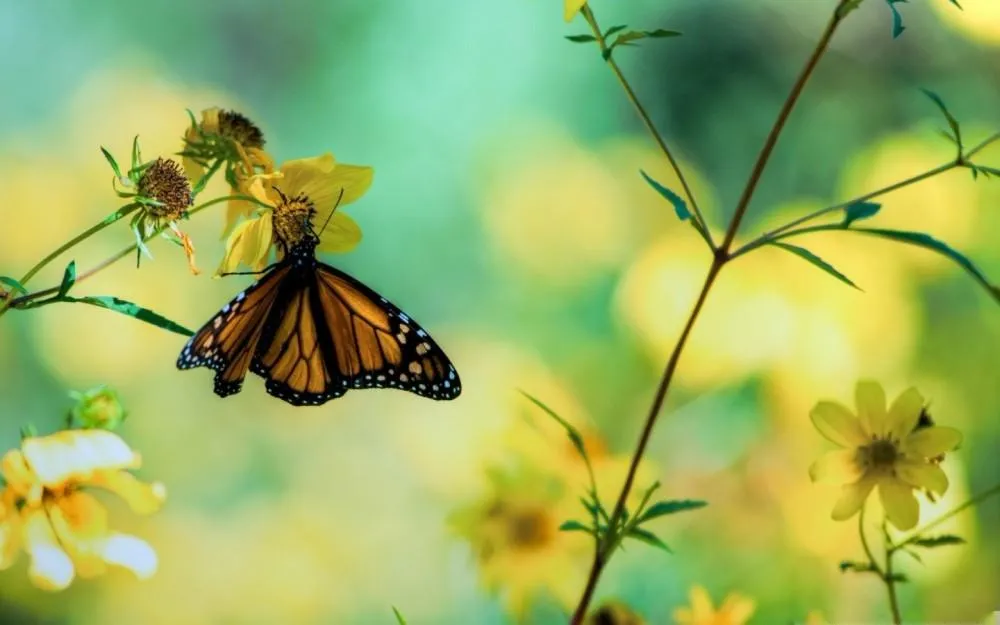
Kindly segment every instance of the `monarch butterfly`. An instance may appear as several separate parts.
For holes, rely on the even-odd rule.
[[[461,393],[461,384],[456,368],[425,330],[401,310],[356,279],[316,259],[316,248],[320,238],[311,230],[280,261],[264,270],[264,276],[228,303],[186,343],[176,364],[180,370],[204,366],[215,370],[214,392],[221,398],[240,392],[248,369],[266,380],[266,392],[294,406],[321,405],[353,389],[396,388],[437,400],[452,400]]]

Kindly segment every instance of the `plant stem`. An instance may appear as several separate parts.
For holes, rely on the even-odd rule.
[[[730,255],[731,259],[737,257],[777,239],[782,234],[795,227],[828,214],[845,208],[856,203],[863,202],[933,177],[961,166],[966,166],[970,158],[991,144],[1000,139],[1000,133],[995,133],[975,147],[966,152],[962,157],[906,179],[844,202],[817,210],[766,233],[739,248]]]
[[[676,175],[691,206],[694,218],[693,224],[711,248],[716,249],[706,222],[693,193],[679,165],[662,136],[656,128],[644,107],[613,57],[608,55],[606,62],[618,80],[641,120],[667,159]],[[589,5],[585,3],[581,12],[590,26],[603,54],[608,48],[607,42]]]
[[[994,495],[1000,494],[1000,482],[992,487],[974,496],[933,521],[914,531],[910,537],[895,545],[890,548],[892,553],[912,543],[922,537],[928,531],[936,527],[955,516],[966,509],[975,505]]]
[[[94,275],[136,251],[139,244],[135,243],[111,256],[90,269],[78,275],[74,283],[78,283]],[[0,307],[0,317],[9,308],[15,308],[22,304],[38,298],[58,293],[59,287],[55,286],[7,300],[5,305]],[[257,202],[254,198],[247,196],[222,196],[208,201],[194,208],[188,212],[189,216],[201,211],[212,205],[234,198]],[[142,240],[145,242],[150,240],[168,228],[170,226],[162,226]]]
[[[859,536],[862,547],[866,555],[873,570],[880,578],[884,576],[881,568],[876,560],[867,540],[864,527],[864,523],[866,508],[867,507],[863,504],[859,514]]]
[[[895,580],[893,570],[893,553],[890,546],[890,542],[885,521],[883,521],[882,527],[885,545],[885,570],[882,576],[883,581],[886,586],[891,611],[894,625],[902,625],[902,620],[895,585]]]
[[[729,259],[728,252],[757,185],[779,136],[805,85],[826,49],[837,27],[842,22],[841,9],[848,0],[841,0],[815,48],[793,86],[783,105],[753,168],[750,178],[737,206],[722,245],[715,249],[713,260],[700,293],[666,365],[629,466],[628,472],[611,517],[609,527],[616,528],[621,520],[640,463],[665,400],[683,349],[719,272]],[[571,625],[582,625],[600,577],[616,546],[616,541],[605,541],[595,553],[584,591],[571,619]],[[630,100],[634,102],[644,121],[649,120],[634,93],[622,76],[616,65],[612,65]],[[585,4],[584,13],[604,51],[606,45],[591,11]],[[647,121],[647,125],[655,137],[659,136]]]

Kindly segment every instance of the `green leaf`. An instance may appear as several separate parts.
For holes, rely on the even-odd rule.
[[[1000,176],[1000,169],[987,166],[977,165],[969,165],[969,168],[972,173],[974,179],[976,179],[978,174],[983,174],[984,177],[988,178],[992,176]]]
[[[109,214],[101,223],[105,225],[111,224],[119,220],[128,215],[137,209],[138,209],[138,205],[133,203],[134,204],[129,204],[122,207],[113,213]],[[144,198],[137,198],[139,203],[143,203]]]
[[[574,35],[566,36],[565,38],[572,42],[577,43],[584,43],[596,41],[596,39],[593,35],[585,34],[581,34],[579,35]]]
[[[99,147],[102,153],[108,162],[117,178],[121,179],[121,174],[120,169],[116,161],[110,153],[103,147]]]
[[[866,563],[849,561],[843,561],[838,564],[841,573],[850,571],[862,573],[867,572],[872,572],[876,570],[870,563]]]
[[[942,546],[961,545],[967,543],[964,539],[956,535],[945,534],[940,536],[921,538],[909,542],[913,545],[926,548],[934,548]]]
[[[66,295],[75,283],[76,281],[76,270],[75,261],[71,261],[66,267],[64,271],[64,275],[58,291],[55,298],[61,298]]]
[[[142,162],[141,157],[141,153],[139,145],[139,136],[137,135],[134,137],[131,155],[131,172],[138,171]]]
[[[894,573],[888,576],[888,581],[899,583],[905,583],[909,582],[909,578],[905,574],[899,573]]]
[[[851,12],[858,8],[864,0],[846,0],[848,1],[838,7],[837,14],[837,19],[842,20]]]
[[[691,218],[691,214],[686,205],[686,202],[678,195],[649,176],[642,170],[640,170],[641,175],[652,188],[673,205],[675,213],[680,220],[685,221]]]
[[[27,294],[28,292],[26,288],[17,280],[6,276],[0,276],[0,283],[5,284],[15,291],[19,292],[22,294]]]
[[[923,565],[923,560],[917,553],[912,550],[908,549],[903,549],[902,551],[911,557],[919,563]]]
[[[952,4],[961,10],[963,10],[961,6],[958,1],[959,0],[949,0]]]
[[[892,12],[893,16],[893,27],[892,34],[893,38],[899,37],[905,29],[905,27],[902,22],[902,17],[901,15],[894,5],[900,2],[905,2],[908,0],[886,0],[886,1]]]
[[[846,228],[856,221],[867,219],[872,217],[879,212],[881,205],[877,203],[864,201],[849,204],[845,209],[845,214],[842,226]]]
[[[946,244],[924,233],[870,228],[850,228],[848,231],[868,234],[924,248],[938,253],[950,259],[964,269],[1000,303],[1000,290],[988,280],[984,274],[966,257]]]
[[[559,531],[581,531],[589,534],[593,534],[594,530],[581,522],[574,520],[563,522],[559,527]]]
[[[663,28],[650,31],[644,31],[644,35],[649,38],[668,38],[672,37],[681,36],[682,34],[681,32],[677,31],[662,29]]]
[[[656,503],[649,507],[639,518],[638,523],[643,523],[658,517],[701,508],[708,505],[706,501],[696,500],[665,500]]]
[[[623,30],[628,27],[625,25],[617,25],[609,28],[603,35],[605,38],[609,38],[614,34]]]
[[[53,301],[64,301],[74,303],[83,303],[114,311],[129,316],[172,332],[186,336],[192,336],[194,332],[150,310],[113,296],[90,296],[81,298],[69,297],[61,297]]]
[[[575,428],[541,401],[522,390],[519,390],[520,393],[555,420],[563,427],[574,446],[583,459],[587,460],[588,458],[584,445],[582,437]]]
[[[946,119],[949,126],[953,134],[953,139],[957,145],[960,156],[963,150],[961,134],[959,124],[957,120],[949,111],[943,101],[938,95],[931,91],[926,89],[920,89],[924,94],[934,102]]]
[[[638,527],[633,527],[626,536],[660,549],[664,550],[668,553],[673,553],[670,547],[661,540],[654,534],[648,531]]]
[[[639,31],[633,30],[621,32],[611,44],[606,47],[602,54],[605,60],[609,60],[615,47],[622,46],[634,46],[636,41],[648,38],[665,38],[679,36],[683,33],[662,28],[650,31]]]
[[[406,621],[397,608],[393,606],[392,609],[397,621],[398,625],[407,625]]]
[[[843,274],[831,265],[807,249],[793,245],[776,241],[770,241],[770,244],[785,250],[800,257],[844,283],[860,291],[862,291],[859,287]]]

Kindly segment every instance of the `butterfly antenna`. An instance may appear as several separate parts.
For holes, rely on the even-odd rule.
[[[323,232],[329,223],[335,213],[341,202],[344,194],[344,189],[342,187],[338,196],[336,204],[330,212],[319,231],[320,232],[314,232],[318,237]]]

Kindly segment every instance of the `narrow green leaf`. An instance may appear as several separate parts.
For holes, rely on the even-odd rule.
[[[691,219],[691,214],[686,205],[686,202],[678,195],[649,176],[642,170],[640,170],[641,175],[649,185],[674,206],[676,216],[683,221]]]
[[[871,572],[875,570],[870,563],[866,563],[850,561],[843,561],[838,564],[841,573],[850,571],[862,573],[867,572]]]
[[[392,609],[397,621],[398,625],[407,625],[406,621],[400,612],[397,608],[393,606]]]
[[[960,155],[963,150],[960,128],[958,121],[949,111],[943,101],[938,95],[931,91],[926,89],[920,89],[924,94],[933,101],[944,116],[954,136],[954,141],[957,145]]]
[[[593,35],[585,34],[581,34],[579,35],[574,35],[566,36],[565,38],[572,42],[577,43],[583,43],[596,41],[596,39]]]
[[[963,9],[959,3],[958,0],[949,0],[952,4],[961,10],[963,10]]]
[[[706,501],[696,500],[665,500],[656,503],[649,507],[639,518],[638,523],[644,523],[658,517],[701,508],[708,505]]]
[[[641,528],[633,527],[626,536],[660,549],[664,550],[668,553],[673,553],[670,547],[661,540],[654,534]]]
[[[921,538],[911,541],[911,545],[927,548],[934,548],[942,546],[961,545],[967,543],[964,539],[956,535],[945,534],[940,536]]]
[[[860,291],[863,291],[859,287],[843,274],[831,265],[807,249],[786,243],[771,240],[770,244],[794,254],[800,257],[844,283]]]
[[[12,289],[22,294],[27,294],[28,292],[26,288],[17,280],[6,276],[0,276],[0,283],[5,284]]]
[[[985,177],[996,176],[1000,176],[1000,169],[995,168],[987,166],[978,165],[974,165],[970,167],[974,174],[978,171],[978,173],[982,173]]]
[[[139,136],[137,135],[134,137],[131,155],[131,171],[133,172],[138,170],[142,162],[141,157],[141,153],[139,145]]]
[[[910,549],[903,549],[902,551],[911,557],[919,563],[923,564],[922,558],[914,551]]]
[[[680,36],[683,34],[678,31],[668,30],[660,28],[652,31],[644,31],[644,35],[649,38],[667,38]]]
[[[905,583],[909,582],[909,578],[905,574],[899,573],[893,573],[892,575],[888,576],[888,580],[897,583]]]
[[[572,520],[562,523],[559,527],[559,531],[581,531],[590,534],[594,534],[594,529],[576,520]]]
[[[109,214],[101,223],[105,225],[108,225],[120,220],[134,211],[139,207],[135,204],[129,204],[122,207],[113,213]],[[137,198],[140,204],[144,198]]]
[[[121,174],[120,169],[116,161],[110,153],[110,152],[103,147],[99,147],[102,153],[106,159],[113,170],[116,178],[121,179]]]
[[[609,38],[614,34],[623,30],[628,27],[625,25],[616,25],[609,28],[603,35],[605,38]]]
[[[924,233],[870,228],[850,228],[848,231],[868,234],[924,248],[938,253],[948,258],[963,268],[983,287],[990,293],[993,298],[1000,302],[1000,288],[990,283],[986,277],[967,257],[940,241]]]
[[[519,390],[520,393],[555,420],[563,427],[574,446],[584,460],[588,458],[584,445],[582,437],[574,427],[561,417],[545,404],[536,398],[522,390]]]
[[[75,283],[76,279],[76,270],[75,261],[70,261],[70,263],[66,266],[60,287],[55,298],[60,298],[66,295]]]
[[[877,203],[864,201],[860,201],[849,205],[844,209],[845,213],[844,219],[842,223],[843,227],[848,227],[856,221],[867,219],[872,217],[879,212],[881,205]]]
[[[90,296],[81,298],[69,297],[64,297],[54,300],[75,303],[83,303],[114,311],[129,316],[172,332],[186,336],[192,336],[194,332],[150,310],[113,296]]]
[[[902,22],[902,17],[901,15],[894,5],[900,2],[905,2],[908,0],[886,0],[886,1],[892,12],[893,22],[892,37],[895,38],[899,37],[905,29],[905,27]]]

